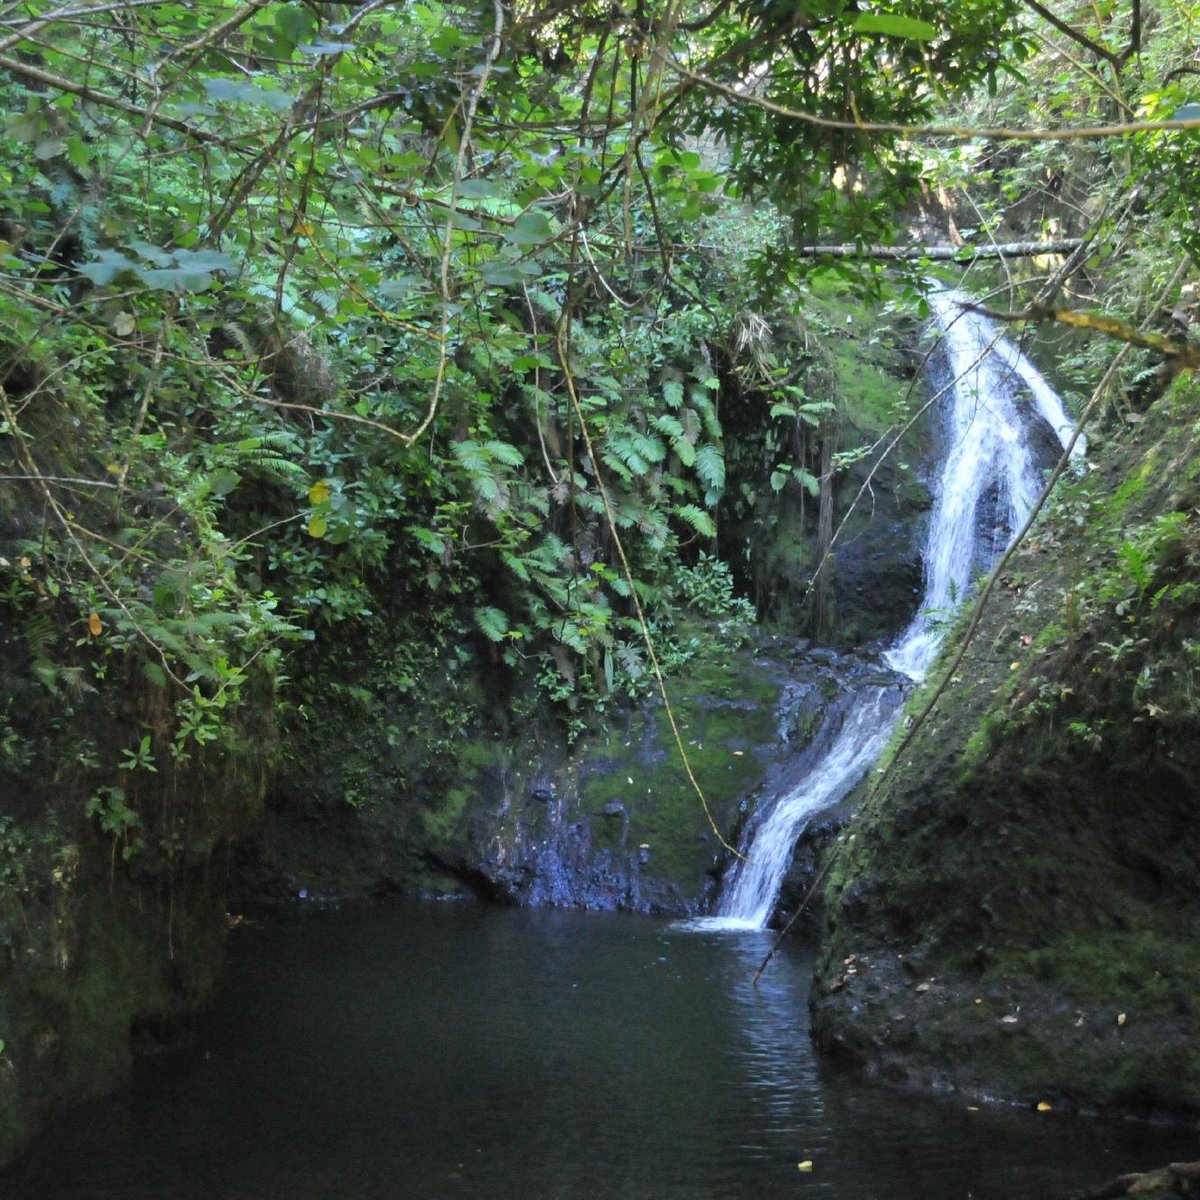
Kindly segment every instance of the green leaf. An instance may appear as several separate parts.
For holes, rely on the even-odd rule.
[[[443,537],[435,531],[422,527],[413,527],[411,531],[416,540],[423,546],[434,554],[439,557],[444,555],[446,548],[446,543]]]
[[[554,235],[547,214],[534,209],[516,218],[511,229],[507,230],[505,236],[514,244],[528,246],[539,245],[549,240]]]
[[[276,26],[281,36],[290,48],[294,48],[315,32],[316,22],[311,13],[300,4],[290,3],[281,7],[275,14]]]
[[[234,259],[228,254],[211,249],[195,251],[180,249],[172,252],[173,259],[178,267],[185,270],[200,272],[233,271],[237,268]]]
[[[137,273],[144,283],[151,289],[176,293],[205,291],[212,284],[212,275],[206,271],[175,267],[162,269],[139,269]]]
[[[461,181],[458,187],[458,196],[465,198],[485,198],[496,197],[499,193],[499,189],[491,180],[475,178]]]
[[[273,87],[263,87],[241,79],[225,77],[217,77],[204,80],[204,87],[210,101],[257,105],[276,112],[289,111],[295,102],[295,98]]]
[[[521,270],[514,264],[503,262],[490,262],[484,264],[480,269],[480,274],[485,283],[491,286],[504,286],[517,285],[523,282],[525,277]]]
[[[934,25],[920,19],[885,13],[860,13],[852,27],[856,33],[871,33],[911,40],[928,41],[937,36],[938,30]]]
[[[209,480],[209,494],[219,498],[226,495],[234,489],[240,482],[241,478],[235,471],[226,468],[215,471]]]
[[[353,43],[320,40],[299,47],[301,53],[314,56],[333,55],[345,53],[352,51],[356,48]]]
[[[113,250],[105,250],[100,252],[94,260],[79,265],[79,272],[97,286],[104,286],[113,282],[125,272],[139,273],[138,264],[122,252]]]
[[[791,471],[795,477],[814,498],[820,496],[821,486],[819,478],[802,467],[794,466]]]

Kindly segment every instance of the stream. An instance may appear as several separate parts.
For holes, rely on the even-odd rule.
[[[1194,1153],[1194,1141],[1185,1133],[1004,1110],[972,1111],[962,1099],[924,1099],[854,1082],[815,1060],[806,1029],[811,950],[792,944],[776,958],[756,991],[751,976],[770,942],[767,934],[696,933],[652,918],[455,904],[399,904],[298,913],[233,933],[227,987],[192,1054],[145,1070],[128,1092],[60,1117],[0,1187],[5,1200],[396,1200],[400,1197],[486,1197],[490,1200],[690,1200],[822,1196],[846,1200],[1038,1200]]]

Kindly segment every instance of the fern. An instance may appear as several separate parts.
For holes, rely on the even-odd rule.
[[[492,606],[479,606],[474,609],[474,615],[476,626],[490,642],[497,643],[503,641],[509,629],[509,622],[505,613]]]
[[[712,506],[719,500],[725,486],[725,462],[721,449],[711,443],[706,443],[697,450],[695,467],[697,475],[705,488],[705,503]]]
[[[487,471],[491,463],[491,456],[483,445],[472,440],[465,440],[453,443],[452,448],[452,453],[461,466],[472,474],[481,474]]]
[[[55,639],[57,631],[49,614],[44,612],[31,614],[27,622],[24,633],[27,646],[32,659],[44,659],[46,650]]]
[[[666,456],[666,449],[661,440],[649,434],[634,430],[631,435],[631,440],[637,451],[638,455],[648,463],[653,464],[661,462]]]
[[[715,406],[710,396],[700,389],[693,389],[690,394],[690,398],[694,407],[699,413],[703,421],[705,429],[713,440],[720,440],[722,436],[722,430]]]
[[[310,482],[308,471],[301,464],[264,450],[247,461],[246,468],[262,476],[269,481],[290,489],[307,490]]]
[[[518,448],[508,443],[497,440],[490,440],[484,444],[484,448],[488,453],[491,461],[514,467],[520,467],[524,465],[524,459]]]
[[[703,420],[700,414],[693,408],[686,408],[681,415],[681,439],[693,448],[697,443],[703,428]]]
[[[687,523],[695,532],[704,537],[715,537],[717,532],[715,524],[710,515],[702,509],[693,504],[686,504],[673,507],[673,514]]]

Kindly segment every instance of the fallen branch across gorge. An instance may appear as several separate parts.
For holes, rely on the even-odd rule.
[[[964,262],[984,258],[1009,258],[1071,253],[1083,243],[1079,237],[1049,241],[1031,241],[969,246],[935,245],[885,246],[879,245],[858,246],[854,244],[802,246],[798,252],[805,257],[870,258],[893,260],[950,260]]]

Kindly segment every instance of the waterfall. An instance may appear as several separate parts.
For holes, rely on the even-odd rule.
[[[944,622],[978,575],[988,570],[1028,516],[1039,489],[1040,463],[1030,435],[1043,422],[1065,448],[1073,429],[1062,402],[1020,350],[980,314],[961,310],[962,295],[939,288],[929,296],[932,314],[942,336],[941,362],[930,374],[940,397],[946,451],[937,480],[924,550],[924,595],[916,617],[883,657],[889,666],[910,680],[921,681],[936,658]],[[730,928],[764,928],[770,917],[798,837],[813,814],[838,802],[864,777],[888,741],[900,711],[898,688],[871,686],[858,691],[848,705],[830,715],[817,739],[827,744],[795,789],[780,796],[750,829],[743,845],[744,858],[727,878],[713,925]],[[1085,452],[1081,438],[1072,455]]]
[[[945,417],[947,448],[939,476],[924,550],[925,590],[918,614],[885,658],[891,667],[915,680],[923,679],[940,646],[939,626],[965,596],[974,578],[987,571],[1026,519],[1039,489],[1039,466],[1027,435],[1036,422],[1025,397],[1032,397],[1034,411],[1065,448],[1072,434],[1072,424],[1060,399],[1021,351],[983,315],[961,309],[962,294],[940,289],[929,296],[933,317],[942,332],[944,361],[932,376],[939,393],[948,392],[949,411]],[[1081,437],[1072,454],[1081,456],[1086,447]]]

